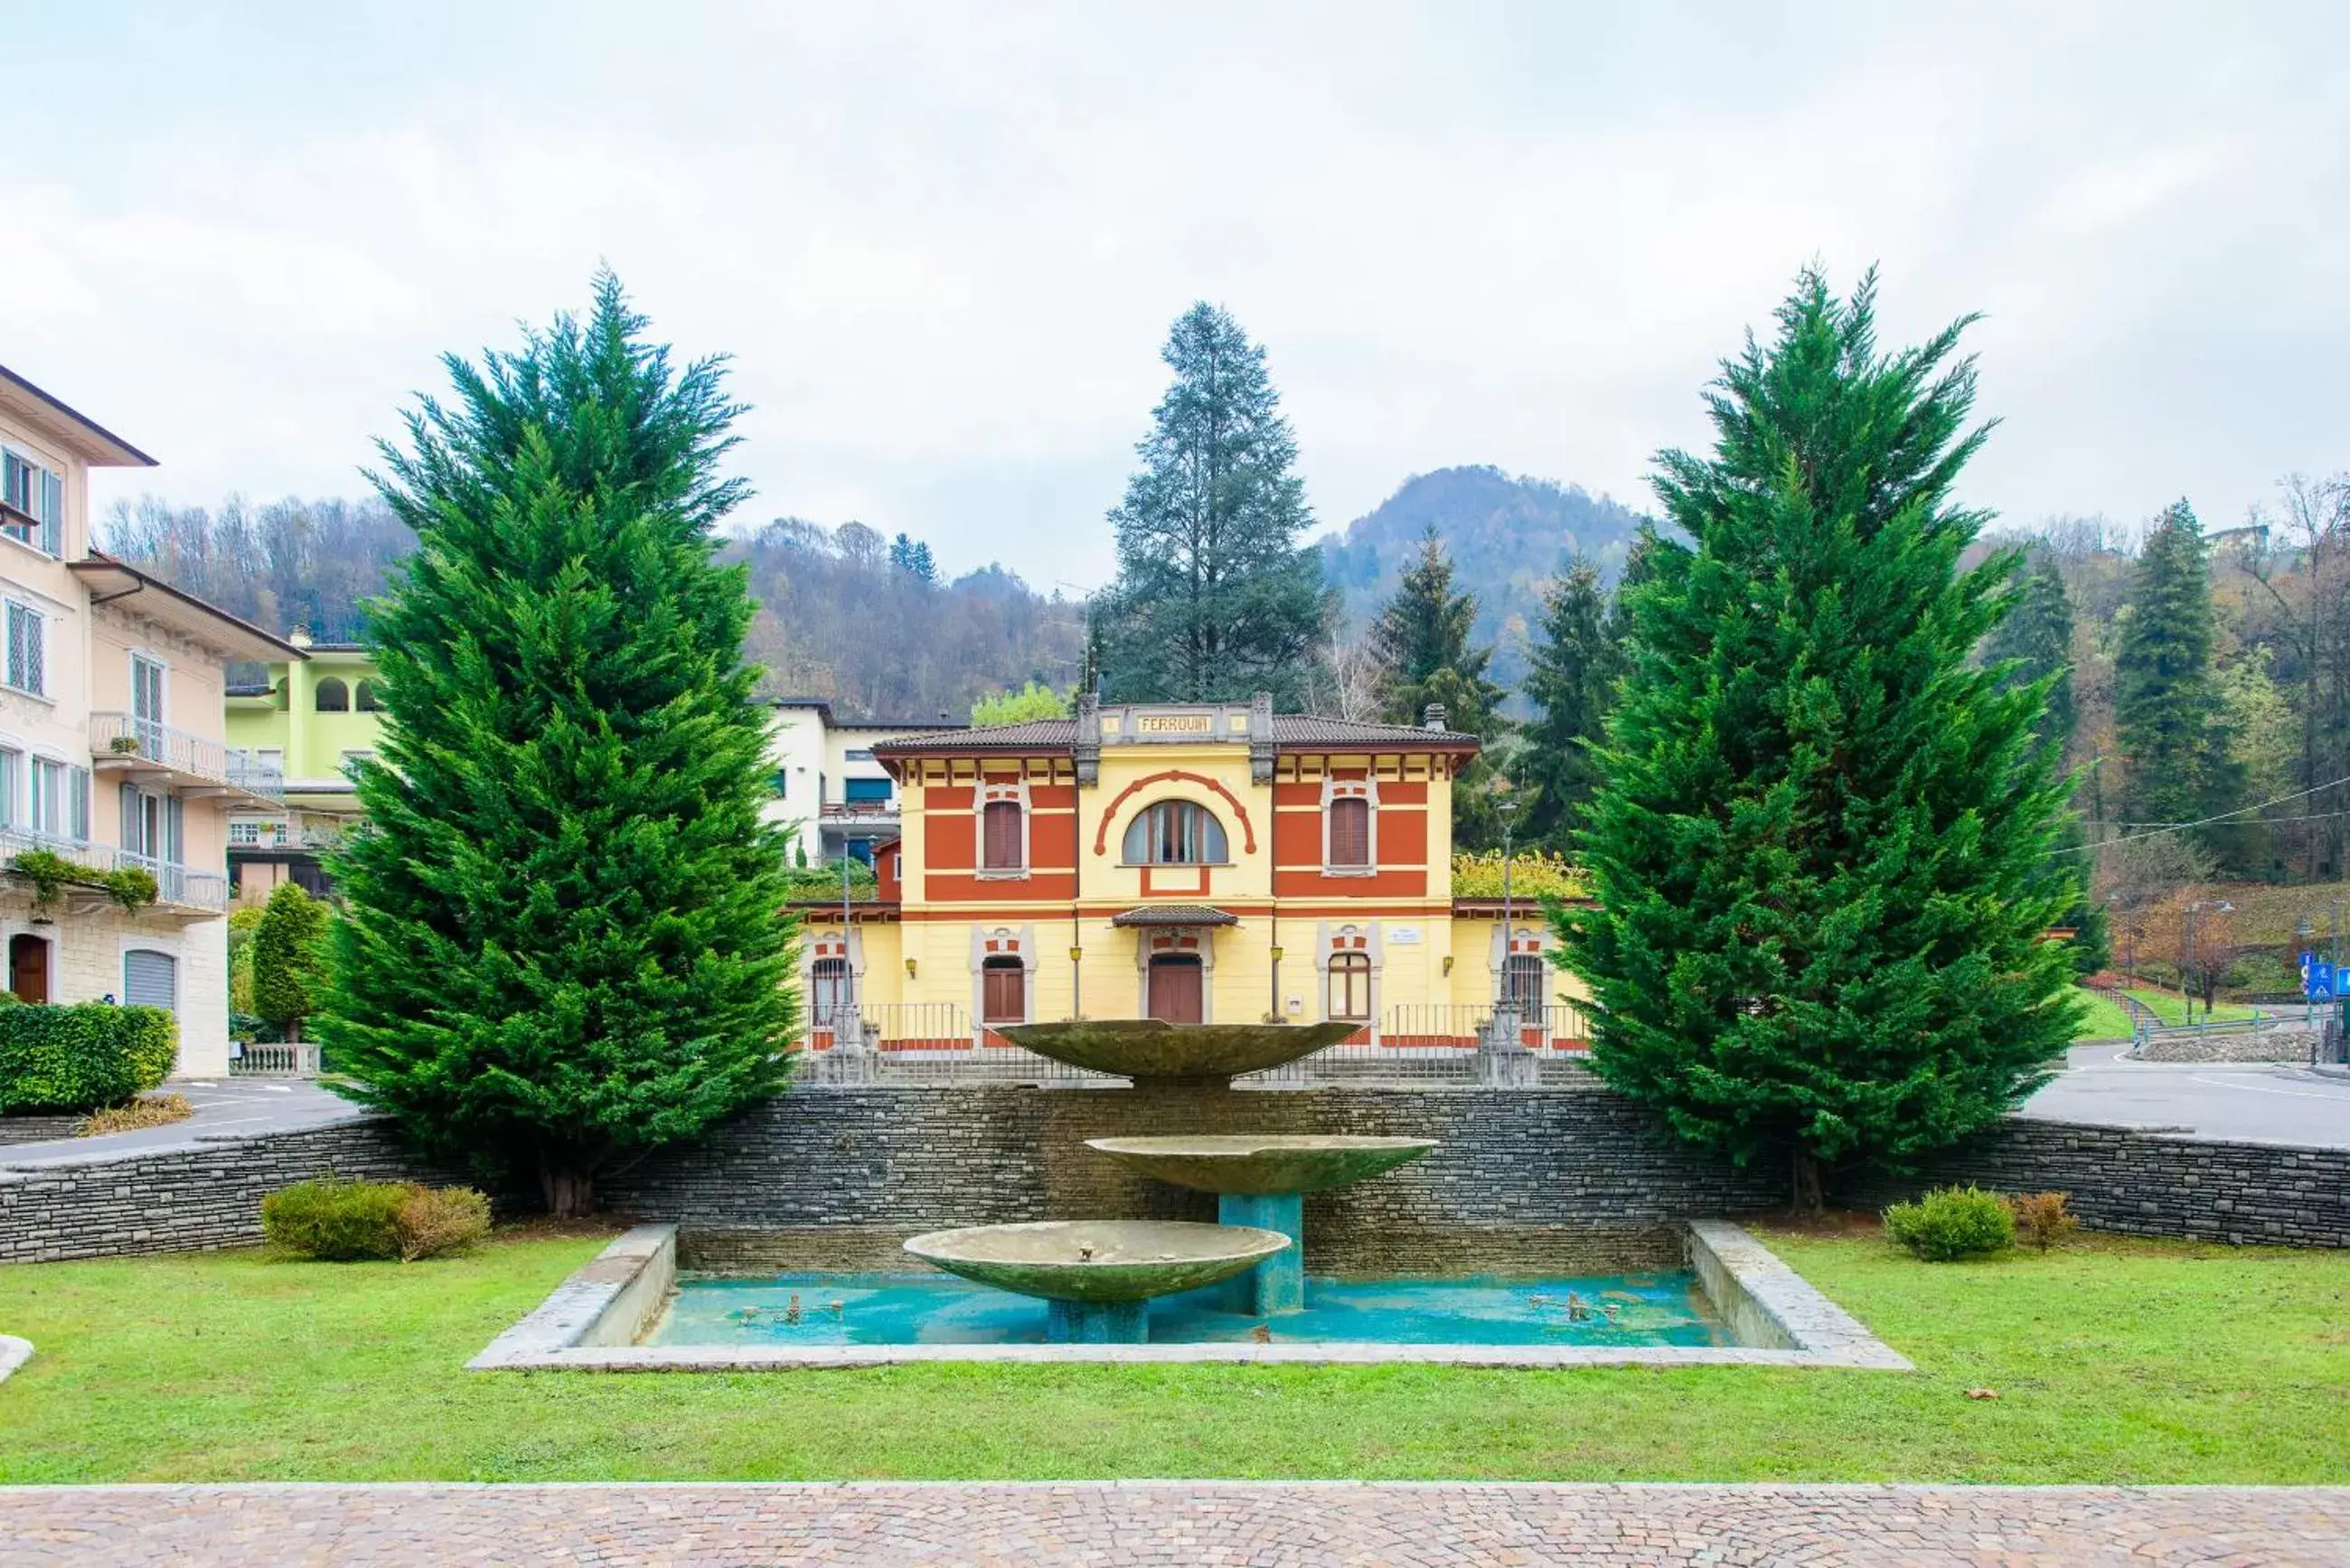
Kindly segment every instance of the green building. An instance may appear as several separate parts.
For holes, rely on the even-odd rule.
[[[258,903],[281,881],[293,880],[315,895],[327,891],[319,855],[360,812],[345,772],[353,760],[374,754],[382,722],[378,672],[369,649],[359,644],[316,643],[297,629],[287,639],[308,653],[306,661],[240,668],[248,678],[259,670],[265,678],[230,684],[225,694],[227,744],[254,751],[263,767],[285,774],[284,810],[233,810],[228,822],[228,861],[237,902]]]

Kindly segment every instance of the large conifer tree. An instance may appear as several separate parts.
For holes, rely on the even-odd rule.
[[[1629,596],[1635,641],[1582,848],[1600,907],[1558,913],[1566,964],[1589,982],[1598,1004],[1593,1066],[1609,1083],[1659,1107],[1677,1134],[1746,1159],[1791,1157],[1797,1203],[1817,1205],[1825,1167],[1863,1158],[1897,1162],[1988,1126],[2036,1087],[2072,1034],[2065,953],[2040,940],[2075,893],[2050,859],[2065,794],[2034,734],[2045,686],[2006,691],[1969,656],[2006,605],[2012,554],[1960,575],[1956,565],[1984,518],[1952,503],[1952,487],[1988,431],[1964,429],[1975,389],[1970,362],[1951,359],[1963,321],[1918,348],[1880,356],[1874,338],[1874,276],[1844,303],[1808,272],[1779,312],[1776,340],[1730,360],[1708,399],[1717,439],[1711,454],[1663,453],[1658,492],[1694,546],[1656,545],[1654,580]]]
[[[1488,745],[1452,783],[1453,841],[1463,849],[1483,849],[1500,842],[1493,792],[1497,773],[1490,749],[1511,727],[1496,710],[1506,693],[1484,676],[1493,650],[1470,642],[1478,605],[1472,593],[1454,591],[1454,568],[1432,527],[1423,535],[1421,557],[1401,574],[1397,590],[1370,629],[1372,652],[1381,672],[1382,718],[1396,724],[1420,724],[1430,706],[1441,706],[1450,730],[1478,735]]]
[[[2126,757],[2123,815],[2134,826],[2197,821],[2234,805],[2235,771],[2228,762],[2213,665],[2215,629],[2208,545],[2191,508],[2183,500],[2166,509],[2146,538],[2133,578],[2130,603],[2116,659],[2116,722]]]
[[[1534,849],[1565,850],[1578,812],[1598,784],[1601,770],[1589,747],[1600,740],[1620,670],[1621,649],[1608,633],[1608,601],[1595,566],[1579,557],[1544,591],[1544,618],[1521,689],[1536,711],[1524,726],[1512,768],[1513,781],[1531,792],[1519,826],[1524,843]]]
[[[2046,706],[2037,732],[2062,755],[2071,741],[2076,719],[2072,677],[2074,618],[2069,596],[2057,561],[2045,550],[2033,550],[2018,578],[2012,607],[1983,643],[1982,655],[1985,664],[2006,667],[2003,683],[2011,688],[2043,681],[2048,682]]]
[[[1299,542],[1312,520],[1300,480],[1291,472],[1296,448],[1264,366],[1264,356],[1227,312],[1201,301],[1177,319],[1162,354],[1175,379],[1154,411],[1154,429],[1137,449],[1145,462],[1110,518],[1117,530],[1119,575],[1095,622],[1103,634],[1101,670],[1107,695],[1116,701],[1245,701],[1257,690],[1271,691],[1279,707],[1297,707],[1330,609],[1317,548]]]
[[[568,317],[477,366],[449,357],[454,404],[427,399],[407,418],[407,449],[384,445],[383,494],[418,535],[418,549],[373,610],[388,715],[380,760],[356,772],[368,822],[347,837],[334,866],[348,912],[337,925],[338,983],[321,1033],[357,1096],[447,1152],[535,1175],[554,1213],[588,1210],[598,1172],[636,1150],[686,1137],[785,1083],[795,1014],[782,841],[762,821],[766,724],[739,647],[753,611],[742,569],[717,566],[714,524],[745,493],[716,473],[733,417],[716,359],[675,369],[606,274],[586,323]]]

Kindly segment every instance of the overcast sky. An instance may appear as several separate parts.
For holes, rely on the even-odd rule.
[[[1342,525],[1418,471],[1474,462],[1579,483],[1646,506],[1651,452],[1703,440],[1699,389],[1813,257],[1842,283],[1878,263],[1889,342],[1978,310],[1984,409],[2006,422],[1969,478],[1970,498],[2022,524],[2069,512],[2136,519],[2183,493],[2213,528],[2240,520],[2284,472],[2350,468],[2350,6],[2280,5],[1947,7],[1433,5],[113,5],[5,1],[8,130],[0,165],[0,359],[159,457],[160,471],[100,474],[99,504],[148,487],[179,503],[348,493],[409,393],[442,385],[436,353],[511,343],[515,322],[580,304],[602,259],[681,351],[733,354],[753,522],[785,514],[916,534],[954,571],[1000,559],[1040,585],[1095,586],[1110,573],[1106,525],[1165,374],[1156,356],[1170,320],[1196,297],[1223,303],[1268,349],[1320,522]]]

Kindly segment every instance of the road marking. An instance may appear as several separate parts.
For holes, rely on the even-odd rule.
[[[2326,1093],[2314,1093],[2307,1090],[2283,1089],[2234,1082],[2224,1079],[2198,1076],[2188,1081],[2225,1087],[2297,1097],[2314,1098],[2340,1103],[2350,1103],[2350,1096]]]

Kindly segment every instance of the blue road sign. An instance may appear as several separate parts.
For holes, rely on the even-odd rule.
[[[2301,967],[2305,998],[2312,1002],[2331,1002],[2336,998],[2337,973],[2334,964],[2314,953],[2304,952],[2302,956]]]

